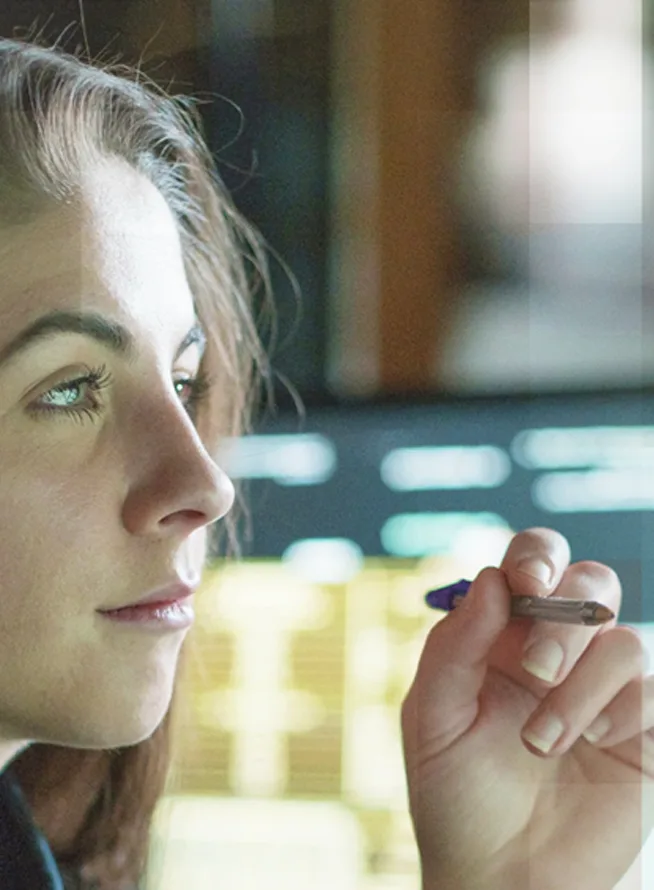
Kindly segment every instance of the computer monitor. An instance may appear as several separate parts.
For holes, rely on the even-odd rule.
[[[654,656],[654,634],[650,545],[654,491],[654,422],[650,391],[544,396],[446,399],[307,407],[306,420],[285,413],[267,422],[260,434],[229,445],[224,454],[225,469],[246,484],[254,533],[241,561],[210,563],[197,600],[194,651],[186,677],[174,783],[158,810],[148,890],[163,890],[185,884],[201,890],[225,885],[254,890],[263,886],[302,890],[412,890],[419,885],[419,865],[407,805],[398,713],[429,629],[444,616],[425,607],[425,590],[473,574],[485,564],[498,564],[513,531],[533,525],[557,528],[570,540],[573,559],[598,559],[616,568],[625,588],[621,620],[633,624]],[[654,871],[654,849],[647,848],[643,866]]]
[[[322,562],[336,571],[339,560],[353,566],[358,559],[376,556],[410,559],[455,553],[466,556],[473,566],[496,554],[507,532],[533,526],[555,527],[570,540],[573,560],[588,559],[606,562],[618,572],[624,583],[623,621],[638,622],[654,620],[653,524],[654,488],[654,390],[625,390],[581,393],[442,398],[413,403],[393,401],[307,408],[306,419],[287,412],[267,422],[260,434],[233,443],[226,453],[226,470],[245,483],[252,521],[252,539],[244,544],[246,555],[313,562],[317,573]]]

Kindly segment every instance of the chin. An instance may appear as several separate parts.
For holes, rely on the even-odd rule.
[[[74,735],[75,740],[72,744],[76,747],[95,749],[103,749],[129,747],[136,745],[150,738],[162,723],[171,704],[172,688],[158,688],[154,691],[144,691],[135,686],[131,691],[131,698],[122,695],[117,698],[105,700],[104,705],[98,712],[88,709],[68,726],[69,735]]]
[[[125,719],[124,715],[109,726],[106,722],[106,718],[92,726],[88,724],[75,733],[74,738],[50,740],[55,744],[71,747],[95,750],[131,747],[144,741],[151,737],[160,725],[166,715],[166,708],[162,708],[160,712],[147,715],[134,715]]]
[[[164,720],[170,706],[170,696],[157,702],[149,702],[147,709],[142,702],[130,712],[126,709],[122,714],[121,718],[117,721],[103,733],[105,739],[109,739],[108,743],[102,747],[119,747],[132,746],[144,741],[152,736]]]

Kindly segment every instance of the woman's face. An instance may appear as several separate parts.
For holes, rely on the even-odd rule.
[[[84,198],[0,237],[0,768],[30,740],[75,747],[106,748],[135,744],[153,733],[169,707],[178,657],[186,630],[153,632],[109,620],[95,610],[121,606],[175,580],[192,581],[199,577],[205,555],[207,526],[226,514],[233,502],[232,484],[205,451],[186,406],[189,394],[174,383],[197,375],[202,347],[195,343],[178,355],[179,346],[197,321],[173,216],[155,187],[118,159],[95,169],[86,176]],[[133,355],[126,356],[88,334],[59,331],[31,341],[4,361],[10,344],[40,318],[54,311],[93,313],[124,327],[133,340]],[[112,381],[97,394],[86,384],[61,389],[61,385],[100,368]]]

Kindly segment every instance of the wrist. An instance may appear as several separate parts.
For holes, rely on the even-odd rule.
[[[510,876],[500,877],[488,874],[475,876],[471,875],[461,876],[445,875],[441,873],[423,874],[421,884],[421,890],[527,890],[561,890],[561,882],[552,883],[547,879],[540,883],[532,881],[527,873],[520,878],[513,870]],[[636,890],[636,885],[622,883],[609,887],[603,884],[604,890]],[[596,884],[592,890],[599,890]]]
[[[553,886],[542,884],[537,885],[532,883],[527,869],[525,874],[518,875],[513,868],[510,874],[500,875],[490,869],[483,873],[446,873],[436,870],[422,873],[421,890],[527,890],[561,890],[560,884]]]
[[[503,880],[495,880],[487,874],[482,876],[464,875],[446,875],[442,873],[434,873],[422,876],[421,890],[525,890],[526,885]]]

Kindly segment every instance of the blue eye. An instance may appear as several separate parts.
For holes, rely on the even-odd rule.
[[[27,409],[36,417],[71,417],[75,420],[82,422],[87,418],[93,422],[102,411],[104,405],[98,395],[113,382],[113,376],[104,365],[93,369],[83,376],[59,384],[40,397],[38,401]],[[188,395],[182,400],[189,415],[194,419],[199,405],[210,392],[212,384],[205,372],[201,371],[196,378],[180,378],[173,383],[179,395],[179,386],[187,387]]]
[[[81,422],[87,417],[93,421],[102,410],[102,404],[98,396],[100,392],[112,383],[113,377],[104,365],[97,368],[91,369],[86,375],[61,383],[47,392],[33,405],[29,407],[30,412],[37,416],[69,416]],[[77,404],[80,396],[86,391],[91,398],[90,404],[86,403]]]

